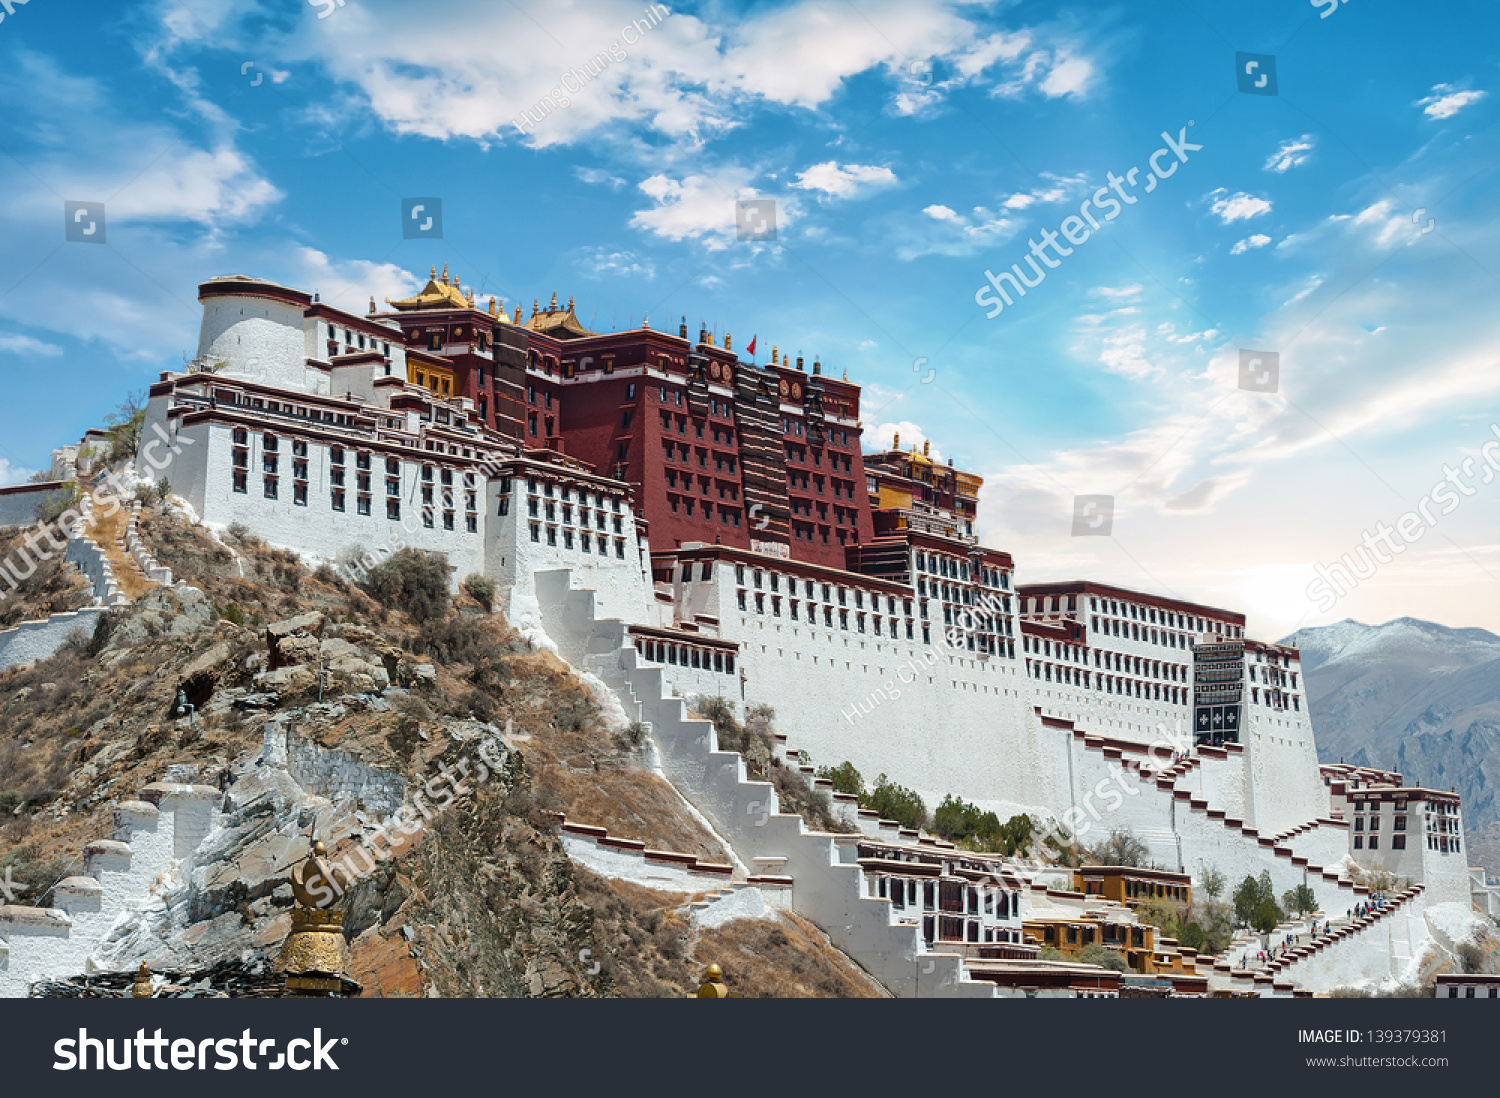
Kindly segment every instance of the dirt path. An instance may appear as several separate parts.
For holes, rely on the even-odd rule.
[[[103,517],[107,507],[96,494],[94,498],[94,519],[89,528],[89,534],[103,549],[113,572],[120,593],[132,602],[144,594],[154,585],[146,578],[133,558],[125,549],[124,542],[129,513],[123,504],[108,518]]]

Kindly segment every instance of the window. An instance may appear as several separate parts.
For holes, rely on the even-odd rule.
[[[247,486],[248,476],[246,472],[241,470],[235,470],[233,474],[233,490],[238,493],[247,493]]]
[[[272,476],[268,476],[264,478],[264,495],[266,499],[278,499],[278,482],[276,477]]]
[[[331,499],[332,509],[338,512],[343,512],[346,510],[345,499],[345,493],[343,489],[334,489],[331,494]]]
[[[387,499],[387,518],[393,520],[400,520],[400,499]]]
[[[299,480],[299,482],[294,483],[294,505],[306,506],[308,501],[308,484]]]

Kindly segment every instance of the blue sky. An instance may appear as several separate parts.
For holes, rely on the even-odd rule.
[[[0,484],[21,480],[119,400],[195,352],[200,280],[240,272],[315,290],[346,308],[410,290],[434,263],[510,307],[559,292],[596,328],[702,323],[821,361],[864,385],[867,438],[922,441],[987,479],[980,517],[985,542],[1015,553],[1024,579],[1091,577],[1242,609],[1262,637],[1349,616],[1378,621],[1403,614],[1500,630],[1500,479],[1475,493],[1330,609],[1306,595],[1314,567],[1356,550],[1362,532],[1412,509],[1448,467],[1476,457],[1500,413],[1500,117],[1496,101],[1500,16],[1492,3],[1453,3],[1419,11],[1368,2],[973,4],[927,0],[677,5],[650,27],[646,3],[173,0],[132,5],[31,0],[0,20],[0,370],[10,389],[0,413]],[[999,316],[989,319],[974,293],[1109,182],[1134,168],[1136,199]],[[106,203],[105,247],[63,241],[64,200]],[[737,241],[734,202],[756,196],[777,201],[777,240]],[[441,197],[444,239],[403,240],[401,200]],[[1071,536],[1075,495],[1114,496],[1111,537]],[[1275,56],[1277,96],[1238,91],[1236,52]],[[1241,349],[1280,353],[1277,392],[1240,388]],[[1182,131],[1199,149],[1145,193],[1149,157]],[[524,133],[514,123],[603,51],[596,72]]]

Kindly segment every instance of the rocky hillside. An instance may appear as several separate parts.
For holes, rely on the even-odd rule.
[[[143,514],[141,529],[158,559],[191,587],[152,591],[39,666],[0,674],[0,860],[27,891],[16,902],[45,906],[51,884],[78,869],[81,846],[111,833],[110,805],[163,778],[222,789],[222,824],[207,838],[189,878],[163,883],[160,896],[100,951],[111,968],[130,970],[144,958],[156,969],[188,976],[273,959],[291,922],[288,874],[314,835],[356,871],[339,902],[351,948],[351,975],[373,996],[688,995],[713,960],[743,995],[880,995],[884,992],[808,923],[787,914],[702,928],[687,917],[690,896],[659,892],[595,875],[570,862],[558,835],[559,816],[708,860],[726,860],[725,851],[670,785],[647,768],[639,730],[627,727],[616,705],[551,654],[533,649],[470,596],[423,605],[416,615],[375,600],[326,567],[314,572],[245,534],[220,539],[159,506]],[[383,862],[362,855],[382,822],[421,801],[431,813]],[[192,722],[175,711],[179,692],[196,709]]]
[[[1500,664],[1500,638],[1482,629],[1456,629],[1403,617],[1376,627],[1349,620],[1329,626],[1301,630],[1282,641],[1301,648],[1308,701],[1322,759],[1398,769],[1412,782],[1441,789],[1455,788],[1463,795],[1469,861],[1500,877]]]

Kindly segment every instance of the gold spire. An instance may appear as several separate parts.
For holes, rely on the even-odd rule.
[[[893,449],[899,450],[900,446],[900,435],[897,431],[894,436],[893,445]]]
[[[449,284],[448,264],[445,262],[441,278],[443,284]]]
[[[649,313],[645,313],[643,316],[642,330],[650,330],[649,317]],[[571,307],[571,300],[570,302],[570,309]]]
[[[698,991],[696,998],[719,998],[740,997],[737,995],[731,994],[723,982],[722,969],[715,963],[710,965],[705,975],[704,980]]]
[[[370,316],[377,312],[375,300],[373,296],[370,296],[368,312]]]
[[[558,306],[557,299],[557,293],[554,291],[551,298],[548,311],[556,311]]]
[[[534,298],[533,307],[533,312],[532,316],[536,316],[540,311],[539,305],[539,301]]]
[[[845,368],[842,373],[842,380],[846,382],[848,381],[847,372],[847,368]]]
[[[277,965],[287,975],[286,989],[291,996],[324,997],[358,991],[359,985],[347,977],[348,949],[344,938],[342,913],[329,907],[342,890],[326,860],[327,850],[322,841],[314,841],[309,857],[290,874],[295,904],[292,913],[292,928],[281,949]]]
[[[430,278],[433,282],[437,280],[437,270],[434,264],[430,269]]]
[[[521,306],[518,303],[514,310],[513,322],[518,325],[522,322]]]
[[[488,307],[488,313],[493,316],[496,315],[496,299],[493,295],[489,298]]]
[[[724,349],[727,351],[732,349],[732,337],[730,333],[726,331]]]
[[[147,962],[143,960],[140,965],[135,975],[132,988],[132,998],[152,998],[154,993],[152,986],[152,974]]]
[[[773,366],[778,364],[778,354],[779,354],[777,346],[773,344],[773,349],[771,362]]]

